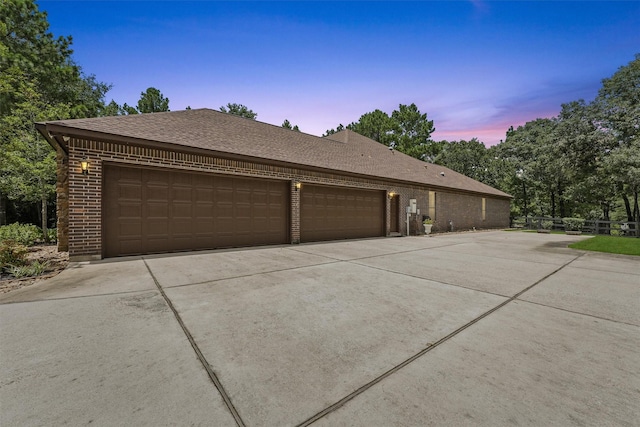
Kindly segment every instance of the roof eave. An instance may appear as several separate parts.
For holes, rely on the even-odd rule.
[[[63,138],[60,137],[49,131],[49,127],[50,125],[44,122],[35,122],[35,127],[38,131],[45,139],[53,149],[57,151],[61,150],[68,155],[68,147],[65,142]]]
[[[68,154],[68,149],[63,138],[71,137],[140,146],[154,148],[164,148],[168,146],[173,150],[184,153],[213,155],[224,159],[246,161],[257,163],[267,163],[277,166],[305,170],[313,172],[331,173],[354,177],[379,180],[400,185],[419,186],[437,190],[487,196],[508,199],[512,199],[510,195],[503,195],[486,192],[481,192],[453,187],[384,177],[341,170],[265,158],[195,147],[191,147],[174,143],[125,136],[121,135],[75,128],[56,123],[37,123],[36,127],[54,148],[59,147]]]

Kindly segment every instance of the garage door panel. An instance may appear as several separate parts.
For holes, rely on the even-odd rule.
[[[287,243],[289,224],[289,182],[263,180],[179,171],[111,165],[106,164],[104,172],[103,227],[104,257],[112,256],[254,245]]]
[[[190,218],[194,217],[193,210],[193,205],[191,201],[186,202],[174,200],[172,204],[172,216],[175,220],[175,218]]]
[[[162,238],[166,239],[169,234],[169,223],[168,219],[148,219],[143,222],[146,224],[146,231],[142,234],[155,238]]]
[[[144,196],[145,199],[150,201],[154,200],[161,201],[165,201],[169,199],[169,186],[160,186],[156,184],[146,184],[146,193]]]
[[[359,189],[309,185],[305,185],[302,190],[301,199],[301,238],[303,242],[352,238],[375,237],[384,235],[385,192]]]
[[[144,211],[146,211],[146,215],[142,214],[150,219],[155,218],[167,219],[169,216],[169,206],[166,201],[162,202],[156,201],[147,201]]]

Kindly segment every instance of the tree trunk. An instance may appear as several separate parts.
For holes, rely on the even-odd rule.
[[[41,211],[42,225],[42,229],[44,241],[45,243],[49,243],[49,241],[47,225],[48,220],[47,215],[47,197],[43,195],[41,199]]]
[[[555,193],[553,190],[551,193],[551,217],[554,218],[556,217],[556,208]]]
[[[638,195],[638,191],[634,191],[634,209],[633,213],[634,218],[633,221],[636,222],[640,222],[640,213]]]
[[[7,225],[7,201],[6,196],[2,193],[0,191],[0,226],[5,225]]]
[[[626,194],[623,193],[622,196],[625,206],[625,208],[627,215],[627,220],[631,222],[633,222],[633,215],[631,209],[631,205],[629,199]]]
[[[603,220],[608,221],[610,221],[610,204],[607,202],[603,203],[602,202]]]

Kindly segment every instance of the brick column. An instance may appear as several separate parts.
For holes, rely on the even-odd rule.
[[[300,243],[300,206],[301,192],[304,191],[304,188],[296,189],[296,183],[299,182],[295,179],[291,181],[290,189],[291,199],[291,228],[290,232],[291,238],[291,243],[294,244]]]
[[[69,222],[68,218],[69,210],[69,204],[68,157],[62,149],[58,149],[56,156],[57,163],[56,204],[57,228],[57,241],[58,251],[65,252],[69,251]]]
[[[102,161],[92,152],[86,149],[77,147],[78,141],[72,139],[69,148],[68,166],[69,170],[69,222],[71,226],[69,233],[69,255],[71,260],[78,261],[100,259],[102,250],[101,221],[101,197],[102,175]],[[89,168],[87,176],[81,173],[80,161],[85,158],[89,161]]]

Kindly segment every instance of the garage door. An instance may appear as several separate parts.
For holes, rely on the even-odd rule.
[[[310,185],[305,184],[301,190],[301,241],[305,242],[327,240],[384,236],[384,224],[385,192],[348,188]]]
[[[253,179],[169,170],[105,165],[103,200],[103,241],[105,257],[204,249],[288,243],[289,182]]]

